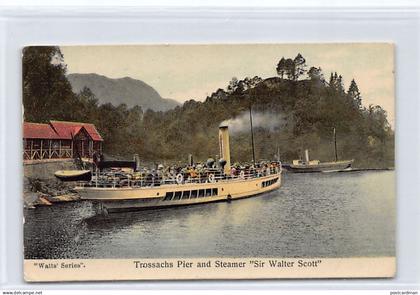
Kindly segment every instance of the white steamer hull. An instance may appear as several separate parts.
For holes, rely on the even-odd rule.
[[[150,187],[103,188],[91,187],[77,187],[76,189],[83,200],[88,200],[99,203],[102,208],[109,212],[127,211],[190,205],[233,200],[250,197],[277,189],[281,186],[281,173],[258,178],[246,179],[224,180],[212,183],[199,183],[175,184]]]

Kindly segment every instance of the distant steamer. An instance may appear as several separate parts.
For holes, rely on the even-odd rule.
[[[348,170],[350,170],[352,164],[355,160],[348,160],[329,162],[321,162],[318,160],[308,160],[310,159],[304,161],[300,160],[293,160],[293,164],[285,165],[284,168],[291,172],[298,173],[324,172],[338,172]]]
[[[298,173],[324,172],[338,172],[348,170],[350,170],[354,160],[338,160],[336,138],[336,131],[334,127],[333,132],[334,145],[335,157],[335,161],[327,162],[321,162],[318,160],[309,160],[309,152],[306,148],[305,153],[305,160],[293,160],[292,164],[284,165],[284,168],[291,172]]]

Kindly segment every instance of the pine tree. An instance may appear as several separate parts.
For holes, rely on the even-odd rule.
[[[294,69],[293,80],[298,80],[300,76],[304,75],[306,72],[306,61],[304,57],[299,53],[298,54],[294,59],[293,61],[294,65]]]
[[[333,73],[331,72],[329,81],[328,85],[329,83],[330,88],[334,88],[335,82]]]
[[[330,88],[341,94],[343,94],[345,93],[343,84],[342,80],[342,76],[337,74],[337,72],[333,72],[335,73],[331,73],[329,83]]]
[[[344,87],[342,79],[342,77],[340,74],[336,79],[336,90],[341,94],[345,93]],[[336,74],[337,76],[337,73]]]
[[[276,69],[278,74],[282,79],[283,79],[285,75],[287,79],[292,80],[296,80],[296,65],[294,60],[290,59],[291,58],[285,59],[283,56],[277,65]]]
[[[359,110],[362,106],[361,103],[362,99],[361,94],[356,83],[354,79],[352,79],[347,94],[348,96],[352,101],[355,107],[357,107]]]
[[[290,58],[285,61],[285,73],[288,79],[291,80],[295,80],[295,62],[291,59]]]
[[[276,70],[278,75],[283,79],[284,75],[285,75],[286,67],[285,68],[286,61],[284,57],[283,56],[277,65]]]

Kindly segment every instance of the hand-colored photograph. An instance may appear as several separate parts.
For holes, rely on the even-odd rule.
[[[167,279],[322,277],[334,277],[335,267],[325,267],[318,276],[315,269],[327,264],[328,258],[338,262],[361,258],[391,261],[382,275],[361,262],[358,267],[364,273],[349,272],[347,277],[369,277],[369,270],[375,277],[395,276],[395,255],[396,201],[394,147],[395,140],[394,45],[385,43],[134,45],[108,46],[27,46],[22,51],[22,132],[24,239],[25,278],[31,280],[38,272],[52,277],[33,280],[71,280],[73,274],[55,279],[53,271],[65,271],[69,268],[88,269],[98,276],[86,275],[86,279],[104,279],[89,261],[98,260],[107,263],[130,260],[130,267],[149,273],[148,279],[162,279],[156,272],[165,267]],[[289,276],[284,273],[289,258],[297,274],[301,264],[311,267],[311,272]],[[145,279],[120,274],[108,269],[108,279]],[[178,276],[190,264],[198,269]],[[232,273],[214,275],[220,267]],[[270,268],[270,274],[257,273],[263,267]]]

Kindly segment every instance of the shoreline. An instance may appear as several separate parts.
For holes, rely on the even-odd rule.
[[[24,191],[23,193],[24,209],[33,209],[40,206],[51,206],[56,203],[73,202],[80,201],[80,197],[72,187],[72,183],[64,183],[58,180],[52,179],[44,179],[24,177]],[[349,173],[354,172],[377,171],[395,171],[395,168],[388,167],[390,168],[355,168],[345,171],[338,171],[335,173]],[[293,174],[297,174],[284,169],[283,172]],[[321,173],[326,174],[321,172],[314,172],[313,174]]]

